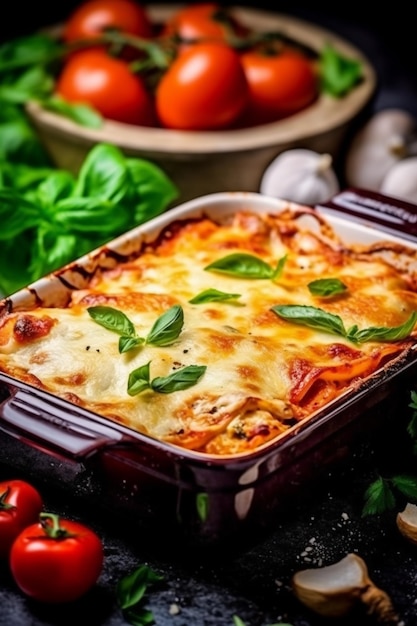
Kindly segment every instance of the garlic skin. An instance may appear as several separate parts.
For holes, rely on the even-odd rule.
[[[325,153],[321,154],[312,150],[299,148],[284,151],[271,162],[264,172],[260,184],[260,193],[281,199],[311,206],[326,201],[340,191],[339,182],[332,165],[332,155]]]
[[[417,545],[417,505],[411,503],[407,503],[403,511],[399,512],[396,518],[396,522],[398,529],[403,536],[414,545]]]
[[[387,195],[398,198],[405,201],[417,204],[417,156],[410,156],[393,165],[382,180],[379,191]]]
[[[376,112],[355,135],[348,149],[345,160],[345,177],[347,185],[375,191],[379,191],[383,179],[391,168],[402,159],[417,153],[415,135],[417,124],[416,118],[406,111],[401,109],[391,108]]]
[[[356,554],[350,553],[338,562],[328,566],[320,568],[302,570],[294,574],[291,582],[294,593],[299,600],[312,611],[327,618],[340,618],[346,616],[359,602],[364,605],[368,614],[373,615],[378,623],[392,626],[400,624],[400,620],[394,609],[390,598],[384,591],[380,589],[370,580],[367,567],[364,560]]]

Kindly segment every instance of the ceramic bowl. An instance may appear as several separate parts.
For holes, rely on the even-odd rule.
[[[342,54],[362,62],[364,80],[344,97],[338,99],[323,94],[311,105],[300,112],[281,120],[259,126],[236,130],[208,131],[181,131],[135,126],[106,120],[100,130],[83,127],[32,102],[27,107],[28,114],[56,165],[76,173],[88,151],[98,142],[108,142],[120,147],[125,154],[149,159],[162,167],[178,186],[181,195],[177,201],[181,202],[207,193],[223,191],[258,191],[262,174],[270,162],[282,151],[295,147],[303,147],[330,154],[335,158],[346,134],[354,121],[370,101],[376,87],[376,76],[373,66],[360,50],[337,35],[318,26],[287,15],[249,8],[235,6],[235,16],[253,29],[263,31],[279,31],[318,52],[328,42]],[[148,5],[149,15],[157,23],[162,23],[179,5]]]

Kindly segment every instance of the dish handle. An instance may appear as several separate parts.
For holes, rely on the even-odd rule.
[[[67,459],[78,461],[88,457],[105,447],[112,446],[126,440],[124,433],[92,418],[91,413],[85,414],[78,406],[74,412],[65,401],[60,406],[60,399],[51,397],[42,398],[42,392],[37,393],[31,390],[13,387],[10,391],[10,395],[0,405],[0,430],[31,445],[44,452]]]
[[[344,216],[348,216],[356,220],[374,227],[378,225],[381,229],[397,235],[400,233],[407,238],[415,240],[417,236],[417,205],[376,192],[358,188],[348,188],[335,195],[326,202],[316,205],[316,208],[329,213],[334,213]]]

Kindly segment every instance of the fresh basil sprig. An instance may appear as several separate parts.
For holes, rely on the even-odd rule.
[[[281,275],[286,260],[286,256],[282,257],[274,268],[258,257],[247,253],[233,253],[215,261],[204,268],[207,271],[212,271],[231,275],[243,278],[254,279],[273,279],[277,278]]]
[[[401,340],[407,337],[412,331],[417,320],[417,312],[413,311],[404,324],[394,327],[370,327],[359,330],[356,324],[347,330],[340,316],[332,314],[320,308],[302,305],[276,305],[270,309],[278,316],[291,322],[303,325],[320,330],[342,336],[354,343],[363,343],[367,341],[372,341],[389,342]]]
[[[0,96],[0,221],[2,225],[0,236],[0,290],[6,295],[100,246],[113,238],[163,212],[177,195],[177,189],[161,169],[150,162],[139,158],[128,158],[115,146],[104,144],[96,144],[87,155],[77,175],[51,168],[17,165],[3,156],[2,147],[6,141],[14,142],[1,123],[3,112]]]
[[[119,344],[119,352],[124,353],[145,343],[156,345],[161,347],[171,345],[178,337],[182,330],[184,322],[183,308],[179,305],[174,305],[160,316],[155,322],[146,338],[139,337],[136,332],[135,326],[127,316],[121,311],[112,307],[99,305],[86,309],[94,321],[107,329],[120,335]]]
[[[326,278],[322,279],[319,279],[309,282],[307,286],[311,294],[317,296],[332,296],[340,294],[346,291],[347,289],[346,285],[338,278]]]
[[[204,290],[189,300],[190,303],[195,304],[200,304],[208,302],[223,302],[232,300],[236,300],[240,298],[241,294],[223,292],[213,288],[208,289]]]
[[[186,389],[196,384],[206,371],[206,366],[191,365],[182,368],[165,377],[157,377],[151,380],[150,377],[150,361],[148,363],[132,371],[129,376],[128,381],[128,394],[132,396],[137,395],[146,389],[150,389],[156,392],[168,394],[180,390]]]
[[[117,584],[116,589],[116,595],[117,603],[121,610],[125,619],[131,624],[135,624],[135,626],[145,626],[154,623],[154,617],[151,611],[144,606],[145,595],[148,587],[163,580],[163,576],[157,573],[146,565],[140,565],[136,570],[120,579]]]
[[[146,343],[156,345],[161,347],[171,345],[179,336],[182,330],[184,322],[184,315],[182,307],[179,305],[174,305],[160,316],[155,322],[146,338]]]

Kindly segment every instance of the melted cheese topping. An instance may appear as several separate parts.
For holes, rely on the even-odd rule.
[[[378,255],[343,245],[324,221],[317,233],[303,228],[291,213],[274,216],[241,212],[225,225],[205,218],[173,224],[154,245],[148,245],[137,258],[92,278],[83,289],[75,290],[66,308],[41,307],[5,313],[0,329],[0,370],[18,379],[47,390],[138,431],[174,444],[216,455],[228,455],[250,451],[281,435],[341,394],[352,389],[390,359],[402,353],[415,338],[389,343],[372,341],[356,344],[331,333],[288,322],[276,315],[270,308],[280,304],[316,306],[342,318],[345,327],[401,326],[417,307],[417,300],[409,272],[402,271]],[[182,306],[185,321],[179,337],[170,345],[162,347],[146,343],[120,355],[118,348],[118,335],[94,321],[86,309],[99,305],[121,310],[134,325],[137,335],[145,339],[157,318],[175,304]],[[202,377],[189,388],[163,394],[148,388],[133,397],[127,392],[129,374],[149,362],[150,378],[165,377],[184,367],[194,365],[207,367]],[[207,265],[235,252],[254,254],[274,268],[281,257],[286,257],[282,274],[276,279],[248,279],[206,270]],[[308,282],[323,278],[339,278],[348,288],[342,295],[320,298],[309,293]],[[189,300],[208,288],[239,295],[238,299],[191,304]]]

